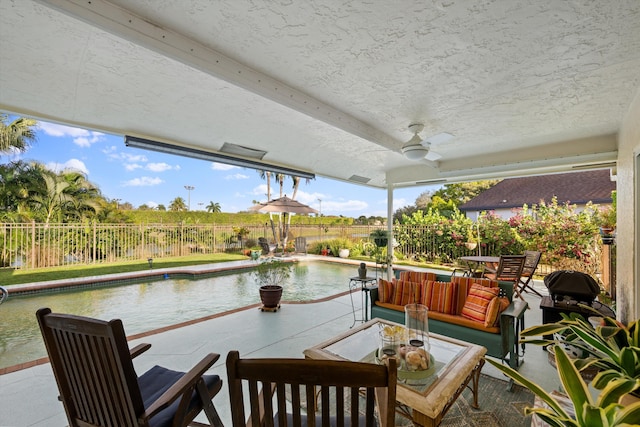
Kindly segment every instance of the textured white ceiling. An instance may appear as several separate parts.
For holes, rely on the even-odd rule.
[[[370,186],[409,185],[416,182],[553,172],[616,160],[616,133],[640,82],[640,4],[637,0],[547,1],[510,0],[462,1],[307,1],[103,0],[0,0],[0,109],[121,134],[130,134],[212,151],[229,142],[268,151],[265,161],[347,181],[353,175],[370,178]],[[423,137],[447,131],[456,137],[431,148],[443,156],[437,163],[408,161],[398,151],[410,137],[409,123],[424,123]]]

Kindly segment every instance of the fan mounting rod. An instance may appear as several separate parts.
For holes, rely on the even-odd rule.
[[[423,130],[424,129],[424,125],[419,123],[413,123],[408,126],[408,129],[415,134],[417,134]]]

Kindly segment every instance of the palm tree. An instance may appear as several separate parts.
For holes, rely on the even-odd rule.
[[[206,208],[207,212],[212,213],[217,213],[221,212],[221,208],[220,203],[210,201],[209,206],[208,204]]]
[[[169,209],[171,211],[181,212],[187,210],[187,207],[185,201],[182,197],[177,197],[172,201],[170,202]]]
[[[34,128],[37,126],[37,121],[32,119],[24,118],[19,118],[8,124],[9,117],[5,114],[0,114],[0,152],[7,153],[14,149],[24,153],[29,146],[29,145],[37,140],[37,136]]]
[[[266,180],[267,184],[267,203],[271,198],[271,172],[262,170],[257,171],[259,172],[260,178]]]
[[[41,214],[45,223],[50,223],[55,215],[60,223],[62,219],[62,207],[67,203],[71,202],[71,197],[64,192],[71,184],[64,179],[65,178],[43,168],[40,178],[41,182],[39,184],[34,182],[33,193],[30,197],[30,199],[34,206]]]

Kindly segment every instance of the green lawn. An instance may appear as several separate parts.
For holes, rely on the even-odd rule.
[[[148,261],[129,261],[127,262],[113,263],[105,265],[98,264],[66,266],[36,269],[20,269],[6,268],[0,269],[0,286],[8,287],[12,285],[45,281],[111,274],[116,273],[132,272],[148,270],[149,266]],[[153,259],[153,269],[188,266],[249,259],[244,255],[221,253],[219,254],[196,255],[185,257],[172,257]]]

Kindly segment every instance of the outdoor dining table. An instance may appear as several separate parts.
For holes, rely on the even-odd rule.
[[[463,274],[463,276],[468,277],[473,277],[479,269],[483,272],[487,269],[491,271],[495,270],[495,267],[491,267],[487,268],[487,266],[493,265],[497,265],[500,261],[500,256],[463,256],[458,259],[466,263],[467,267],[466,271]]]

